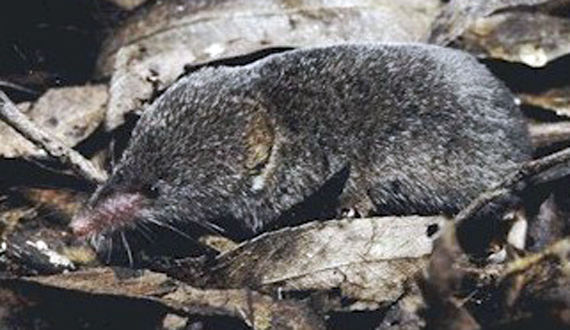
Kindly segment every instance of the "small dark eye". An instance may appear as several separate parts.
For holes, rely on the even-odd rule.
[[[159,196],[160,192],[160,190],[158,186],[156,185],[147,184],[143,186],[143,194],[147,197],[153,199],[157,198]]]

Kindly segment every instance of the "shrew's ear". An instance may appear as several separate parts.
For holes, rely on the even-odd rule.
[[[275,127],[265,110],[261,109],[256,109],[249,122],[246,129],[246,135],[247,153],[245,163],[245,167],[250,171],[252,175],[257,175],[261,174],[270,161],[271,154],[274,148],[276,137]]]

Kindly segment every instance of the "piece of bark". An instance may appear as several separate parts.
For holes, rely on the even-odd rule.
[[[547,186],[546,192],[549,196],[544,200],[538,200],[541,201],[537,211],[533,211],[533,216],[529,224],[529,243],[527,247],[528,251],[538,252],[558,240],[570,234],[570,176],[565,178]]]
[[[4,257],[0,264],[2,268],[6,268],[11,275],[39,275],[56,274],[75,269],[75,264],[57,250],[61,249],[61,245],[52,238],[59,233],[54,231],[42,238],[35,238],[17,235],[17,237],[11,237],[3,243],[6,248],[3,254]]]
[[[544,201],[540,207],[539,212],[530,226],[529,235],[532,245],[528,247],[532,251],[539,251],[550,244],[564,236],[565,225],[561,215],[557,204],[554,195],[550,195],[547,200]]]

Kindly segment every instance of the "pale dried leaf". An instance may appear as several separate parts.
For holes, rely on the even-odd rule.
[[[433,0],[380,1],[362,0],[338,1],[311,0],[299,1],[283,0],[261,1],[240,0],[236,1],[190,2],[172,1],[160,2],[157,6],[134,17],[106,43],[99,61],[99,72],[103,75],[112,75],[109,107],[106,124],[109,130],[121,124],[126,113],[144,108],[155,92],[168,86],[182,73],[184,65],[243,55],[270,47],[290,46],[294,47],[326,45],[340,43],[396,41],[401,42],[422,40],[439,7],[439,1]]]
[[[409,216],[338,220],[312,223],[297,227],[267,233],[241,245],[236,249],[220,256],[218,265],[213,269],[213,277],[217,283],[231,287],[240,287],[244,285],[256,288],[279,288],[283,290],[328,290],[340,287],[342,295],[370,303],[370,307],[377,307],[379,303],[391,301],[402,295],[406,282],[424,268],[428,257],[432,249],[433,232],[446,220],[442,217],[429,217]]]
[[[452,0],[442,11],[433,24],[429,42],[442,45],[454,44],[480,57],[488,57],[510,61],[523,63],[532,67],[543,67],[549,62],[564,55],[570,53],[570,19],[555,14],[560,10],[564,10],[569,1],[563,0]]]
[[[527,7],[541,5],[551,2],[556,2],[551,0],[452,0],[442,10],[434,22],[428,40],[431,43],[442,45],[447,45],[458,39],[477,19],[486,17],[497,11],[504,11],[510,8]]]
[[[514,62],[520,62],[532,67],[542,67],[553,60],[570,53],[570,19],[558,17],[540,13],[508,12],[477,19],[463,36],[463,41],[466,48],[480,57],[489,57]]]

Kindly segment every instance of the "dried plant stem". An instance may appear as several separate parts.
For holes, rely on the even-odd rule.
[[[543,147],[551,145],[557,143],[566,141],[570,141],[570,121],[562,121],[564,122],[548,123],[543,123],[533,124],[529,125],[529,130],[533,143],[534,147]]]
[[[565,259],[570,251],[570,236],[559,240],[537,253],[533,253],[529,254],[522,258],[516,259],[507,264],[502,276],[504,278],[513,274],[522,272],[535,265],[549,256],[557,256],[562,259]]]
[[[93,183],[101,183],[106,180],[107,174],[102,170],[96,167],[93,163],[86,159],[79,153],[68,147],[46,132],[40,127],[28,119],[7,96],[4,92],[0,91],[0,119],[11,127],[32,143],[45,151],[51,156],[57,159],[63,164],[70,167],[73,172]]]
[[[481,194],[474,200],[455,217],[455,222],[458,226],[467,219],[469,219],[485,206],[491,202],[508,195],[516,191],[518,186],[524,181],[532,177],[556,166],[570,161],[570,148],[567,148],[550,155],[531,161],[525,163],[516,171],[510,175],[501,183],[492,189]]]

